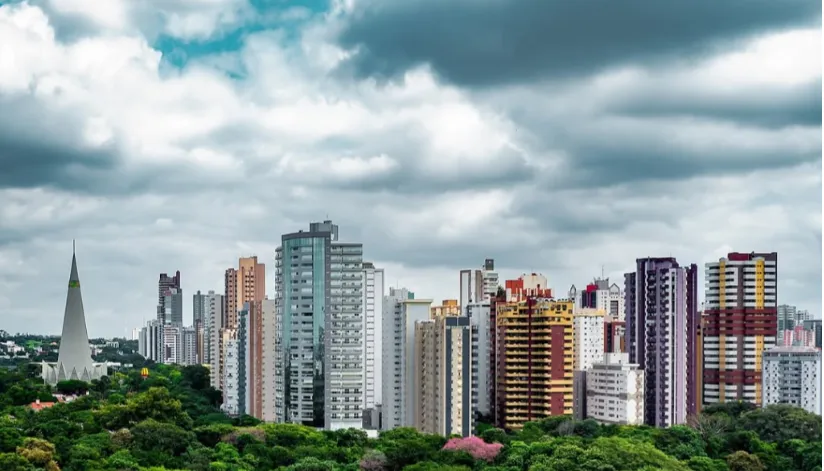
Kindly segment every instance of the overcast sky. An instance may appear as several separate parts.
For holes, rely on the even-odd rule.
[[[780,301],[821,314],[821,3],[816,0],[687,1],[541,0],[312,0],[34,0],[0,2],[0,328],[13,332],[60,333],[74,237],[90,336],[123,335],[155,316],[158,273],[181,270],[187,323],[191,321],[191,294],[199,289],[223,291],[222,273],[242,256],[256,254],[268,266],[267,293],[274,294],[274,252],[282,234],[308,228],[309,222],[330,218],[339,225],[342,240],[364,242],[365,258],[386,269],[388,284],[410,288],[421,298],[458,298],[458,269],[479,267],[486,257],[494,258],[503,279],[534,271],[543,273],[558,294],[604,273],[620,284],[638,256],[676,256],[680,262],[704,264],[732,251],[778,251]]]

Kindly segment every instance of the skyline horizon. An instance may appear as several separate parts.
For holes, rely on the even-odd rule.
[[[166,274],[180,272],[181,278],[181,287],[183,303],[183,313],[184,325],[190,326],[194,324],[192,318],[193,312],[193,296],[199,291],[203,294],[213,291],[217,294],[225,294],[223,289],[204,289],[202,288],[194,289],[190,292],[184,287],[186,278],[184,270],[177,270],[170,271],[162,271],[157,273],[157,277]],[[578,284],[574,283],[565,289],[560,291],[555,288],[550,281],[552,278],[545,273],[540,271],[529,271],[507,270],[506,273],[514,273],[518,272],[518,274],[510,277],[506,276],[502,276],[502,272],[498,268],[498,260],[492,257],[495,262],[495,272],[499,274],[499,279],[503,282],[516,279],[521,276],[527,274],[538,274],[547,277],[549,287],[553,293],[553,298],[559,300],[568,299],[569,290],[572,286],[581,287],[587,285],[590,281]],[[405,288],[416,293],[416,296],[425,299],[433,299],[433,305],[438,305],[446,300],[455,300],[459,299],[459,279],[460,269],[455,271],[456,277],[455,296],[442,298],[426,295],[413,286],[409,286],[399,283],[394,288]],[[123,337],[119,337],[119,334],[108,334],[100,336],[89,334],[90,341],[93,338],[123,338],[130,339],[134,330],[142,328],[149,321],[156,319],[156,310],[151,317],[143,319],[139,325],[129,326],[124,326]],[[794,306],[800,310],[808,311],[810,315],[811,319],[818,320],[823,319],[820,311],[816,312],[798,303],[784,302],[779,299],[778,306],[787,305]],[[623,293],[624,290],[624,282],[622,273],[620,283],[608,275],[603,278],[598,275],[594,276],[591,281],[607,279],[611,284],[617,284]],[[704,275],[705,264],[714,262],[705,262],[704,264],[696,263],[698,270],[699,288],[705,288]],[[274,282],[267,284],[267,290],[265,297],[273,300],[275,296],[274,289]],[[692,263],[685,263],[679,260],[677,256],[667,255],[668,256],[657,257],[653,256],[641,257],[638,259],[649,258],[667,258],[671,257],[676,259],[680,266],[688,266]],[[17,331],[14,333],[27,333],[35,335],[43,335],[51,337],[61,337],[56,333],[41,334],[33,332],[27,332]],[[703,299],[705,295],[705,289],[699,289],[699,306],[703,306]],[[778,274],[779,288],[781,281],[781,259],[779,254]],[[265,267],[266,263],[261,261],[260,256],[256,255],[240,256],[239,258],[245,258],[258,257],[258,263],[262,263]],[[75,239],[72,242],[72,258],[76,258]],[[732,253],[770,253],[756,251],[738,252],[733,251]],[[386,290],[383,295],[388,296],[388,288],[391,286],[386,285]],[[0,325],[0,330],[4,330],[10,333],[12,332]],[[382,268],[379,264],[372,262],[376,268]],[[154,288],[156,289],[158,281],[154,280]],[[187,318],[193,322],[187,323],[185,322]],[[90,322],[86,321],[87,330]],[[498,287],[505,286],[501,282]],[[388,276],[385,269],[384,270],[385,276]],[[476,269],[474,268],[461,268],[464,269]],[[480,269],[481,265],[480,263],[477,268]],[[236,266],[227,268],[236,268]],[[483,259],[491,257],[484,257]]]

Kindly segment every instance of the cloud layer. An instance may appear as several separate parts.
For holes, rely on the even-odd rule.
[[[676,255],[684,263],[705,263],[731,251],[779,251],[781,301],[821,313],[821,86],[820,5],[813,2],[751,2],[747,9],[704,2],[664,9],[640,0],[613,12],[610,1],[598,8],[551,2],[455,1],[448,11],[435,2],[336,1],[326,13],[302,7],[269,11],[240,0],[210,0],[194,10],[185,2],[113,1],[102,9],[85,0],[45,0],[0,5],[0,256],[0,329],[59,333],[72,239],[76,239],[90,335],[123,335],[155,314],[157,274],[181,269],[186,296],[197,290],[222,290],[222,272],[241,256],[256,254],[270,266],[281,235],[328,217],[340,225],[343,239],[363,241],[367,258],[386,268],[388,281],[437,300],[457,296],[457,272],[493,256],[504,278],[530,271],[542,271],[559,293],[602,272],[619,281],[638,256]],[[272,295],[274,275],[266,281]]]

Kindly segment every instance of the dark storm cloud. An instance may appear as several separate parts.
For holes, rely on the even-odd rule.
[[[703,96],[675,91],[658,90],[653,92],[647,91],[639,95],[625,95],[615,102],[605,107],[604,112],[641,117],[679,117],[693,116],[737,122],[742,124],[776,128],[795,125],[820,127],[822,123],[822,83],[820,79],[808,84],[774,90],[765,90],[761,93],[748,91],[730,96],[714,95],[711,91]]]
[[[769,148],[759,149],[745,148],[731,149],[720,146],[715,149],[693,149],[687,146],[678,146],[664,140],[650,139],[641,139],[619,143],[608,139],[579,140],[570,144],[574,157],[565,162],[567,167],[562,179],[551,179],[561,185],[577,186],[588,185],[615,185],[634,184],[645,181],[670,181],[685,180],[706,175],[726,175],[747,173],[759,170],[782,169],[820,160],[821,156],[820,140],[817,148],[805,149]]]
[[[114,170],[119,160],[115,145],[108,145],[101,148],[88,148],[81,143],[83,130],[79,121],[45,106],[32,96],[12,97],[0,95],[0,150],[0,188],[31,188],[41,186],[49,186],[83,192],[90,190],[92,185],[106,183],[100,177],[103,173]]]
[[[595,0],[579,1],[557,0],[411,0],[399,2],[372,1],[360,11],[355,12],[342,31],[339,39],[342,45],[360,50],[347,64],[360,76],[394,78],[414,66],[428,63],[443,77],[454,83],[471,86],[483,86],[589,74],[621,65],[710,54],[721,43],[737,40],[766,31],[820,23],[822,3],[815,0],[752,0],[748,1],[686,0],[663,1],[649,0]]]

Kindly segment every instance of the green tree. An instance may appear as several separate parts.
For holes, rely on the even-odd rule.
[[[85,393],[90,390],[91,386],[90,384],[83,381],[77,380],[67,380],[61,381],[54,386],[58,393],[66,395],[81,395]]]
[[[738,451],[733,453],[727,457],[727,464],[730,471],[763,471],[766,469],[757,456],[751,454],[744,451]]]

